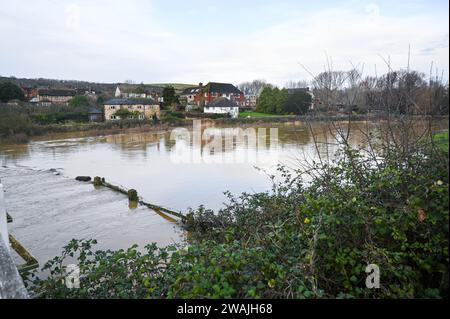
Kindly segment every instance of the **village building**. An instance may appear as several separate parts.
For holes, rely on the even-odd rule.
[[[153,99],[157,101],[159,101],[160,97],[161,97],[161,93],[154,89],[150,90],[145,90],[145,92],[136,92],[129,88],[120,88],[120,86],[117,86],[114,94],[116,98],[131,99]]]
[[[104,104],[104,116],[106,121],[122,120],[121,116],[116,114],[117,111],[122,109],[127,110],[131,113],[138,114],[136,118],[134,115],[129,115],[129,118],[140,119],[151,119],[155,114],[159,119],[160,115],[160,108],[159,103],[154,100],[150,98],[142,99],[119,99],[115,98],[107,101]]]
[[[28,101],[32,100],[33,99],[37,98],[38,92],[38,88],[34,87],[19,86],[24,94],[25,99]]]
[[[202,87],[202,84],[199,85],[200,92],[196,95],[195,100],[200,106],[199,102],[203,99],[205,107],[216,99],[223,97],[231,101],[235,102],[237,106],[245,106],[245,96],[243,92],[233,85],[228,83],[209,82],[206,86]]]
[[[45,105],[58,104],[67,105],[70,100],[76,95],[76,91],[74,90],[62,89],[39,89],[37,95],[37,99],[39,104]]]
[[[228,114],[233,118],[237,118],[239,115],[239,108],[238,104],[234,101],[226,97],[219,97],[208,103],[208,105],[204,107],[204,113],[215,114]]]
[[[199,94],[200,90],[200,87],[198,86],[196,87],[192,87],[184,89],[180,95],[179,98],[180,103],[184,104],[185,105],[192,105],[196,104],[195,101],[195,97]]]
[[[247,108],[254,109],[256,108],[258,96],[254,94],[246,94],[245,97],[245,107]]]
[[[100,109],[95,107],[91,107],[88,114],[89,122],[103,122],[103,111]]]

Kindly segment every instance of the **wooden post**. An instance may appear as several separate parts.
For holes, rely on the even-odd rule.
[[[128,190],[128,195],[129,201],[137,202],[139,200],[138,198],[138,194],[136,190],[135,189],[132,189]]]
[[[19,266],[19,270],[31,269],[36,268],[40,265],[39,264],[36,258],[32,255],[27,250],[13,235],[9,234],[9,239],[11,243],[11,246],[17,253],[21,258],[25,260],[26,264]]]
[[[93,180],[94,186],[102,186],[102,181],[100,177],[96,176],[95,178],[94,176],[94,182]]]

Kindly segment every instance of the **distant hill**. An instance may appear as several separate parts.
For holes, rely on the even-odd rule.
[[[71,80],[64,80],[40,78],[32,79],[26,78],[6,77],[0,76],[0,83],[5,82],[11,82],[24,87],[51,88],[56,88],[61,89],[65,88],[70,89],[88,89],[93,90],[99,93],[113,94],[118,84],[119,86],[125,90],[130,91],[142,85],[137,83],[105,83]],[[165,86],[170,85],[174,87],[177,93],[181,93],[185,88],[195,86],[191,84],[171,83],[159,83],[155,84],[143,84],[146,90],[150,91],[161,92]]]
[[[158,83],[154,84],[148,84],[152,86],[164,88],[164,87],[169,86],[169,85],[174,87],[177,94],[179,94],[184,90],[187,88],[191,87],[195,87],[197,85],[191,84],[173,83]]]

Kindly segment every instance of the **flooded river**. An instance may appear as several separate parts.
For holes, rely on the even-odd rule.
[[[11,176],[3,182],[26,197],[23,202],[16,198],[14,203],[10,203],[16,211],[16,219],[9,227],[41,260],[59,253],[59,248],[72,238],[90,238],[101,237],[104,248],[126,248],[133,242],[141,244],[156,242],[163,245],[183,239],[171,223],[152,212],[128,209],[127,199],[116,194],[102,193],[97,195],[98,201],[90,197],[91,207],[84,196],[93,192],[92,185],[80,185],[72,179],[78,175],[100,176],[115,184],[136,189],[145,201],[183,212],[189,207],[195,208],[204,204],[207,208],[219,209],[226,200],[224,190],[236,195],[245,192],[258,192],[270,189],[271,181],[266,174],[276,174],[276,166],[281,163],[295,168],[298,162],[317,158],[317,150],[323,156],[334,151],[333,139],[327,125],[323,123],[312,123],[311,127],[316,134],[316,139],[329,144],[320,144],[317,149],[309,124],[298,122],[273,125],[264,125],[255,130],[257,144],[251,143],[252,131],[247,131],[246,144],[240,145],[232,137],[227,149],[226,128],[203,126],[200,135],[210,137],[216,132],[224,138],[212,148],[207,140],[196,140],[191,128],[176,133],[167,131],[88,137],[75,133],[58,135],[34,140],[24,145],[0,145],[0,175]],[[26,169],[39,172],[56,169],[72,184],[68,187],[58,183],[46,188],[45,178],[36,176],[27,181],[13,180],[14,170]],[[45,218],[35,217],[34,204],[45,212],[45,204],[50,208]],[[356,145],[364,144],[364,135],[355,132],[350,143]],[[230,130],[230,134],[240,134],[249,127],[235,127]],[[364,130],[368,124],[363,122],[354,124],[357,129]],[[270,139],[276,135],[270,128],[277,128],[276,141]],[[192,140],[179,139],[190,134]],[[226,145],[222,150],[218,145]]]
[[[34,140],[25,145],[0,146],[0,164],[4,166],[23,166],[36,169],[57,169],[67,176],[73,178],[80,175],[101,176],[113,183],[136,189],[146,201],[179,211],[204,205],[214,209],[222,207],[226,198],[222,193],[227,190],[234,194],[245,192],[257,192],[267,190],[270,186],[270,181],[266,174],[255,168],[260,168],[271,174],[276,172],[277,164],[282,163],[294,165],[297,158],[314,158],[316,151],[309,127],[302,123],[295,124],[263,126],[267,136],[267,147],[256,147],[252,145],[224,150],[215,154],[216,158],[208,161],[204,142],[198,146],[192,141],[187,147],[192,153],[192,160],[180,161],[174,156],[176,152],[175,141],[171,140],[171,132],[134,133],[117,135],[90,137],[81,137],[75,133],[54,136],[50,139]],[[270,127],[278,128],[278,145],[270,146]],[[316,132],[323,133],[321,126],[315,125]],[[201,154],[199,160],[193,159],[195,153]],[[243,158],[239,158],[239,154],[243,154]]]

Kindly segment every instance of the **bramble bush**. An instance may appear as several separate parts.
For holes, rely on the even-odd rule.
[[[142,253],[134,246],[127,250],[111,251],[93,251],[94,241],[72,241],[65,249],[63,255],[48,262],[43,268],[51,274],[44,279],[27,276],[27,284],[33,296],[43,298],[448,298],[449,191],[448,170],[448,149],[434,143],[432,138],[427,143],[422,139],[421,143],[407,150],[391,146],[374,156],[367,156],[364,150],[350,148],[343,142],[334,162],[314,163],[309,170],[311,178],[307,183],[303,177],[304,171],[293,172],[279,166],[283,182],[274,182],[271,191],[254,194],[242,194],[237,198],[230,195],[228,205],[217,212],[201,207],[191,211],[187,226],[190,234],[189,245],[157,248],[155,244],[147,246]],[[81,289],[68,289],[61,280],[65,275],[63,265],[66,258],[77,256],[81,274]],[[368,289],[365,284],[367,264],[377,264],[381,270],[380,289]]]

